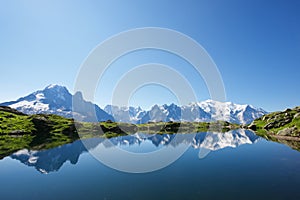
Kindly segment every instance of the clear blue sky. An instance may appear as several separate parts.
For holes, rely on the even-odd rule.
[[[153,26],[173,29],[181,32],[193,38],[204,47],[213,59],[221,72],[225,86],[228,101],[239,103],[247,103],[272,111],[300,105],[299,77],[300,73],[300,1],[272,0],[268,1],[254,0],[248,0],[166,1],[124,1],[60,0],[41,1],[37,0],[2,0],[0,4],[0,63],[1,71],[0,75],[1,91],[0,102],[16,99],[52,83],[64,85],[72,90],[80,65],[94,47],[107,38],[122,31],[134,28]],[[182,66],[182,72],[195,85],[199,85],[197,96],[199,100],[205,100],[209,97],[202,80],[193,76],[193,71],[186,70],[184,61],[162,52],[150,50],[142,53],[136,53],[120,59],[114,65],[112,75],[107,76],[107,85],[99,86],[95,101],[102,106],[106,104],[108,99],[106,94],[112,89],[109,80],[116,78],[131,67],[148,62],[155,62],[172,65]],[[135,94],[131,104],[148,107],[153,103],[169,103],[175,99],[170,92],[155,86],[150,86],[141,89]],[[145,94],[153,94],[153,99],[145,98]]]

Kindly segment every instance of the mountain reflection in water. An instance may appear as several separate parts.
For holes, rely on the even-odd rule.
[[[196,149],[200,149],[204,152],[206,152],[204,156],[210,151],[216,151],[228,147],[235,148],[244,144],[252,144],[257,141],[259,137],[252,132],[247,130],[240,129],[224,133],[205,132],[199,133],[183,134],[152,134],[138,133],[131,135],[122,136],[111,138],[109,140],[111,144],[121,147],[124,146],[129,146],[138,145],[141,149],[143,143],[148,142],[152,143],[154,149],[159,147],[161,148],[169,146],[175,147],[181,144],[186,144]],[[105,138],[93,138],[84,140],[85,146],[80,139],[70,144],[63,145],[59,147],[47,150],[37,151],[23,149],[11,155],[10,157],[19,161],[28,166],[32,166],[40,172],[46,174],[50,172],[57,171],[62,167],[65,162],[69,160],[71,164],[76,164],[81,154],[95,148],[106,140]],[[179,135],[181,137],[175,137]],[[110,146],[106,147],[110,149]],[[200,153],[198,157],[201,157]]]

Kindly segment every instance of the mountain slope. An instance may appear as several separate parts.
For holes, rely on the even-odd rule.
[[[99,121],[114,120],[112,116],[108,114],[95,104],[88,102],[83,99],[82,94],[78,92],[74,95],[69,92],[66,87],[61,86],[52,84],[48,86],[43,90],[39,90],[19,99],[15,101],[8,102],[2,103],[0,105],[4,106],[8,106],[26,114],[41,114],[39,113],[56,114],[64,117],[71,118],[75,118],[81,121]],[[72,103],[73,101],[80,105],[76,112],[72,112]],[[92,115],[93,112],[95,112],[96,118]]]

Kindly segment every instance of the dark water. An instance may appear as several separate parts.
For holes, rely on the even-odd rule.
[[[137,174],[121,172],[110,168],[101,163],[89,153],[81,141],[44,151],[37,152],[24,150],[18,152],[0,161],[0,199],[110,199],[300,199],[300,152],[296,151],[285,145],[267,141],[248,131],[240,130],[226,133],[203,133],[180,135],[152,135],[138,134],[110,139],[110,142],[119,148],[129,152],[142,153],[157,151],[167,148],[175,150],[183,146],[191,145],[180,158],[170,165],[154,172]],[[90,151],[96,151],[99,145],[103,144],[103,139],[87,139]]]

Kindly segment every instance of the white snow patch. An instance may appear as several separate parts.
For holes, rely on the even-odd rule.
[[[49,110],[49,106],[50,105],[46,104],[36,101],[28,101],[24,100],[14,104],[10,105],[10,107],[19,110],[29,110],[34,113],[45,112]]]

